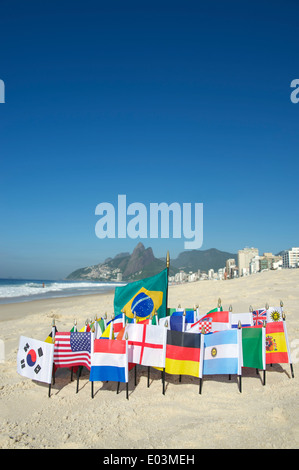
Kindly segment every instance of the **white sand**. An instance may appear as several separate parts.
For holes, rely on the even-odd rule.
[[[44,341],[51,330],[51,321],[55,318],[58,331],[70,330],[76,317],[79,327],[84,325],[85,319],[113,312],[113,294],[78,297],[30,302],[20,304],[0,305],[1,340],[5,343],[5,361],[0,366],[0,448],[79,448],[120,449],[178,449],[225,448],[298,448],[299,440],[298,416],[299,334],[299,269],[260,273],[246,278],[227,281],[205,281],[169,287],[169,306],[175,307],[179,304],[188,307],[198,303],[202,314],[217,306],[218,297],[222,298],[222,304],[225,310],[232,304],[234,312],[247,312],[250,304],[255,308],[262,307],[267,303],[271,306],[278,306],[283,299],[294,366],[295,379],[291,378],[289,364],[267,366],[267,386],[262,385],[261,377],[252,369],[243,369],[242,393],[239,393],[236,377],[229,381],[227,376],[205,377],[201,396],[198,392],[198,379],[183,376],[181,384],[177,376],[166,376],[167,383],[166,394],[162,396],[162,386],[159,372],[152,370],[150,387],[147,389],[147,370],[139,367],[136,388],[134,384],[133,370],[130,374],[129,400],[126,400],[124,384],[117,396],[115,383],[95,383],[95,397],[91,400],[88,370],[83,371],[80,381],[79,393],[76,395],[76,380],[70,382],[70,371],[61,369],[57,372],[51,398],[48,398],[48,386],[20,376],[16,371],[16,359],[20,334]]]

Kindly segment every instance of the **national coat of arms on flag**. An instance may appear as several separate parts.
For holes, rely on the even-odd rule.
[[[199,320],[203,321],[209,319],[209,321],[212,320],[212,332],[216,332],[228,329],[232,328],[231,327],[231,318],[230,320],[231,313],[230,311],[216,310],[212,311],[211,311],[207,314],[201,317]]]
[[[191,333],[200,333],[202,332],[202,328],[204,328],[204,333],[206,334],[211,332],[212,330],[212,319],[210,318],[205,318],[205,320],[199,320],[196,322],[192,324],[188,324],[186,330],[186,332]]]
[[[284,327],[284,322],[283,321],[279,322],[275,322],[267,323],[266,328],[266,364],[277,363],[286,363],[290,362],[289,357],[287,343],[287,338],[285,334]]]
[[[20,336],[19,347],[17,357],[17,372],[21,375],[31,379],[50,384],[51,382],[53,366],[53,360],[54,344],[53,344],[22,336]]]

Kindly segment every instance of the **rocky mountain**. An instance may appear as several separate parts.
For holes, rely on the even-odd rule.
[[[177,258],[171,261],[171,264],[178,269],[182,269],[186,272],[190,271],[194,272],[199,269],[206,272],[210,269],[214,269],[216,271],[226,265],[226,259],[235,259],[237,265],[237,254],[230,253],[221,251],[213,248],[206,250],[191,250],[185,251],[179,254]]]
[[[65,279],[70,280],[115,281],[122,280],[127,282],[136,280],[151,276],[156,274],[166,267],[166,260],[156,258],[153,253],[152,248],[145,248],[142,243],[138,243],[132,254],[128,253],[121,253],[112,258],[108,258],[102,263],[87,267],[81,268],[69,274]],[[215,270],[225,266],[226,259],[233,258],[237,261],[237,255],[227,252],[223,252],[213,248],[208,250],[191,250],[180,253],[178,257],[170,260],[170,275],[172,276],[182,269],[186,272],[192,271],[194,272],[198,270],[207,271],[211,268]]]

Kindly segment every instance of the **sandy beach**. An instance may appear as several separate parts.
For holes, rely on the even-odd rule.
[[[116,383],[95,383],[95,397],[91,400],[89,377],[89,372],[85,369],[80,377],[79,391],[76,395],[76,381],[71,382],[69,370],[61,369],[57,372],[51,398],[48,398],[48,386],[17,375],[16,359],[20,334],[44,341],[50,332],[53,318],[59,331],[69,331],[76,319],[80,329],[87,319],[106,313],[111,318],[114,293],[35,301],[15,304],[0,305],[0,338],[5,344],[5,360],[0,365],[0,448],[42,448],[151,449],[230,449],[237,448],[286,449],[299,447],[298,377],[299,373],[299,269],[293,270],[270,271],[230,281],[202,281],[169,287],[169,307],[191,307],[195,304],[199,304],[200,313],[204,314],[216,306],[220,296],[224,310],[231,304],[234,312],[247,312],[250,305],[254,308],[279,305],[281,299],[284,303],[288,333],[294,367],[295,378],[291,379],[290,366],[286,364],[267,366],[267,384],[262,386],[262,374],[257,375],[255,369],[243,369],[242,393],[239,393],[236,376],[229,381],[227,375],[204,377],[202,395],[198,394],[198,379],[188,377],[166,376],[166,394],[162,395],[162,386],[159,372],[152,369],[149,389],[147,385],[147,369],[138,366],[137,387],[131,370],[129,385],[129,400],[126,400],[125,386],[121,386],[120,393],[116,395]]]

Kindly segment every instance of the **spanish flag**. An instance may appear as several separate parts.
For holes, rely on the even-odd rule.
[[[193,334],[171,330],[167,330],[166,356],[165,365],[165,372],[170,374],[185,375],[189,375],[195,377],[200,377],[200,352],[201,334]]]
[[[289,363],[288,351],[286,337],[284,329],[284,322],[282,321],[280,322],[275,322],[267,323],[266,328],[266,364],[285,363]]]

